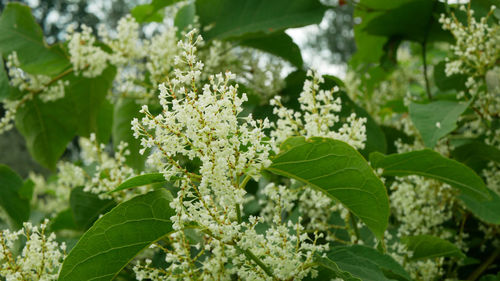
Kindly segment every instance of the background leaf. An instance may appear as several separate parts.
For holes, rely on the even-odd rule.
[[[383,184],[373,171],[366,161],[354,148],[343,142],[326,138],[312,138],[307,140],[303,137],[294,137],[284,142],[280,153],[273,159],[273,163],[266,169],[271,172],[299,180],[337,200],[362,220],[373,233],[380,239],[383,235],[388,223],[389,207],[387,193]]]
[[[290,36],[284,32],[276,32],[269,34],[264,34],[260,36],[253,38],[241,41],[240,45],[246,46],[258,49],[285,59],[298,68],[302,68],[303,64],[303,61],[300,49],[294,42]]]
[[[0,20],[0,51],[4,57],[16,50],[22,69],[33,74],[42,74],[51,76],[59,73],[70,66],[70,64],[63,51],[58,47],[49,48],[44,40],[42,30],[33,17],[28,6],[18,3],[13,2],[8,4],[2,13]]]
[[[399,154],[384,155],[374,151],[370,156],[370,163],[376,169],[383,168],[383,175],[390,176],[397,176],[418,175],[435,179],[448,184],[460,190],[462,194],[485,201],[490,199],[487,189],[482,179],[472,170],[466,166],[454,160],[443,157],[438,153],[428,149],[415,151]]]
[[[131,154],[126,156],[126,164],[138,170],[142,170],[147,156],[147,151],[143,156],[138,152],[141,149],[140,140],[134,138],[131,126],[131,122],[133,118],[141,118],[141,114],[139,113],[140,107],[133,99],[120,98],[114,107],[113,120],[112,135],[113,145],[116,150],[121,141],[129,144],[127,148]]]
[[[400,265],[391,257],[389,255],[383,254],[372,248],[360,245],[353,245],[351,246],[342,246],[332,248],[327,254],[327,259],[336,264],[341,271],[349,272],[352,276],[346,280],[382,280],[386,281],[395,279],[400,280],[411,280],[411,278],[401,265]],[[319,265],[323,265],[321,261]]]
[[[262,32],[269,33],[291,27],[298,27],[320,22],[326,9],[318,0],[277,0],[273,1],[261,0],[241,0],[237,1],[229,0],[196,0],[196,10],[199,17],[202,27],[212,27],[202,33],[205,40],[234,38],[249,34]]]
[[[25,138],[28,149],[33,158],[39,163],[48,168],[55,169],[55,165],[64,151],[67,145],[74,137],[78,123],[74,109],[66,98],[51,102],[43,103],[36,96],[34,99],[26,102],[17,112],[15,122],[18,129]]]
[[[419,131],[424,143],[428,147],[433,148],[440,139],[456,129],[456,123],[461,114],[468,108],[468,104],[449,101],[437,101],[426,104],[411,103],[409,106],[409,112],[411,119],[415,126]]]
[[[408,236],[401,239],[404,244],[406,244],[409,251],[414,252],[410,259],[415,260],[420,259],[424,259],[440,257],[456,257],[461,258],[466,257],[455,245],[448,241],[434,236],[428,235],[419,235],[417,236]]]
[[[80,229],[85,230],[91,227],[94,222],[98,219],[101,214],[104,214],[111,209],[116,206],[116,203],[112,200],[109,199],[105,200],[100,199],[97,194],[86,192],[83,191],[83,187],[79,187],[72,189],[70,196],[70,203],[71,209],[76,226]]]
[[[139,253],[155,241],[172,231],[172,224],[169,218],[176,213],[168,206],[173,197],[165,190],[161,189],[135,197],[130,200],[120,204],[102,217],[86,232],[71,251],[64,261],[59,276],[59,281],[69,280],[74,281],[98,280],[102,281],[111,280]]]
[[[20,194],[24,184],[22,179],[12,170],[7,165],[0,164],[0,205],[11,220],[12,224],[15,228],[21,228],[24,222],[28,221],[30,214],[30,200]]]

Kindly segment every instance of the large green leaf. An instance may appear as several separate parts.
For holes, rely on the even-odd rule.
[[[36,97],[32,100],[27,102],[17,111],[16,118],[16,125],[18,129],[25,138],[27,146],[33,158],[44,166],[53,169],[60,156],[62,155],[67,145],[72,139],[75,133],[78,122],[75,110],[67,98],[62,99],[52,102],[43,103]]]
[[[0,164],[0,205],[11,220],[14,227],[18,228],[22,227],[24,221],[28,221],[30,214],[30,200],[20,194],[24,184],[22,179],[12,170],[7,165]]]
[[[166,180],[162,173],[151,173],[149,174],[144,174],[137,176],[128,179],[122,183],[112,191],[110,193],[140,186],[148,185],[149,184],[165,182]]]
[[[298,46],[294,43],[292,38],[284,32],[276,32],[269,34],[265,34],[241,41],[240,44],[246,46],[258,49],[280,57],[290,62],[290,63],[298,68],[302,68],[303,62],[301,52]]]
[[[141,118],[141,114],[139,113],[140,107],[133,99],[122,98],[115,104],[113,117],[112,138],[115,149],[121,141],[129,144],[127,148],[130,152],[130,155],[126,156],[126,163],[130,166],[140,171],[144,166],[146,155],[139,154],[139,150],[142,148],[139,140],[134,138],[131,126],[131,122],[133,118]]]
[[[343,280],[381,280],[385,281],[394,279],[401,280],[411,280],[411,278],[401,265],[396,262],[390,255],[383,254],[372,248],[360,245],[354,245],[352,246],[345,246],[335,247],[331,249],[326,258],[317,259],[318,263],[323,266],[330,264],[329,269],[333,268],[332,273],[335,273],[335,268],[332,263],[336,265],[341,272],[349,272],[351,276]],[[340,277],[343,275],[336,274]]]
[[[59,73],[71,65],[70,64],[63,51],[57,47],[49,48],[44,41],[42,30],[33,17],[28,6],[15,2],[9,3],[2,13],[0,20],[0,52],[4,57],[16,50],[22,69],[33,74],[42,74],[51,76]]]
[[[452,243],[448,241],[434,236],[428,235],[419,235],[417,236],[410,236],[402,238],[402,241],[413,254],[410,258],[412,260],[433,258],[440,257],[455,257],[462,258],[466,256]]]
[[[456,129],[456,123],[461,114],[467,109],[468,104],[466,104],[450,101],[437,101],[426,104],[411,103],[409,106],[409,112],[412,122],[419,131],[424,143],[428,147],[433,148],[440,139]]]
[[[445,157],[436,152],[426,148],[425,150],[415,151],[399,154],[384,155],[377,152],[370,154],[370,163],[376,169],[380,168],[383,169],[383,175],[390,176],[397,176],[418,175],[435,179],[448,184],[460,190],[461,194],[469,196],[485,201],[491,198],[490,197],[483,181],[473,170],[459,162]]]
[[[172,223],[169,218],[176,213],[168,206],[172,199],[170,193],[165,190],[161,189],[135,197],[130,200],[120,204],[102,217],[83,235],[64,261],[59,276],[59,281],[111,280],[139,253],[153,243],[172,231]]]
[[[100,75],[93,78],[87,78],[82,76],[70,75],[68,80],[71,84],[65,89],[67,94],[71,97],[75,107],[74,110],[78,118],[78,128],[77,133],[81,136],[87,137],[92,133],[96,133],[99,141],[102,141],[109,137],[111,128],[110,124],[103,124],[107,121],[103,118],[112,118],[112,112],[103,112],[103,110],[110,110],[113,108],[106,101],[106,97],[112,85],[116,72],[115,67],[109,67]],[[109,131],[105,132],[106,126]]]
[[[224,39],[238,37],[249,34],[263,32],[268,33],[292,27],[298,27],[320,22],[326,9],[318,0],[276,0],[272,1],[264,0],[241,0],[237,1],[229,0],[196,0],[196,10],[201,22],[202,27],[211,27],[202,33],[203,37],[207,40],[216,39]]]
[[[307,140],[303,137],[293,137],[284,142],[281,148],[282,152],[275,157],[272,164],[267,169],[271,172],[299,180],[339,201],[353,213],[360,218],[377,237],[381,238],[388,224],[389,208],[387,193],[383,184],[373,171],[364,158],[352,147],[341,141],[325,138],[312,138]]]
[[[91,227],[93,223],[97,220],[100,215],[104,214],[111,209],[117,205],[113,200],[108,199],[106,200],[99,199],[98,195],[91,193],[83,191],[83,187],[76,187],[71,192],[70,199],[70,203],[71,209],[76,226],[81,229],[85,230]]]

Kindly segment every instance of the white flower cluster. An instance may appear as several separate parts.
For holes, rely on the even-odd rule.
[[[336,130],[332,130],[333,126],[340,121],[339,113],[342,109],[340,97],[334,98],[334,88],[329,91],[320,90],[320,83],[324,83],[324,79],[315,72],[308,71],[307,76],[312,78],[312,80],[306,80],[299,98],[301,113],[287,108],[282,105],[280,96],[276,97],[269,102],[275,107],[273,111],[279,118],[275,125],[271,134],[276,140],[277,144],[281,143],[288,138],[292,136],[304,136],[308,138],[314,136],[327,137],[343,141],[358,149],[363,149],[366,138],[366,118],[357,118],[353,112],[347,119],[347,123],[344,123],[340,129]]]
[[[472,105],[476,112],[480,115],[481,119],[492,120],[492,116],[498,116],[500,113],[500,87],[492,88],[485,84],[489,75],[497,76],[494,79],[498,80],[498,72],[493,70],[497,65],[500,58],[500,26],[494,23],[490,25],[487,21],[497,7],[492,6],[489,13],[478,21],[474,18],[474,12],[469,5],[467,9],[464,5],[460,6],[460,10],[465,11],[467,15],[467,21],[465,25],[456,18],[454,14],[449,18],[442,14],[439,20],[445,30],[449,30],[456,39],[456,43],[450,47],[453,52],[453,57],[447,58],[445,73],[448,77],[454,74],[463,74],[469,76],[465,84],[467,92],[461,92],[456,96],[459,98],[466,97],[475,100]]]
[[[70,25],[67,29],[67,38],[70,57],[74,72],[78,74],[80,73],[86,77],[95,77],[101,74],[107,66],[107,62],[109,61],[109,54],[103,50],[98,46],[95,45],[97,40],[92,33],[92,28],[91,28],[83,24],[80,27],[82,31],[80,32],[75,32],[75,25]]]
[[[48,102],[57,100],[63,98],[65,94],[65,88],[68,84],[68,81],[58,80],[53,80],[50,76],[42,75],[32,75],[22,70],[16,53],[15,51],[8,55],[6,64],[10,78],[9,82],[11,86],[17,88],[21,91],[28,91],[21,99],[13,100],[7,100],[3,101],[6,113],[0,120],[0,134],[9,130],[13,127],[12,121],[14,120],[17,110],[26,102],[34,98],[35,95],[39,97],[43,102]]]
[[[83,138],[79,139],[81,150],[80,156],[86,166],[95,165],[95,171],[90,175],[85,175],[88,179],[84,185],[84,191],[96,194],[102,199],[114,199],[120,202],[124,201],[138,194],[146,192],[149,188],[145,186],[128,190],[123,190],[118,192],[108,193],[118,187],[121,183],[130,178],[137,175],[132,168],[126,164],[126,157],[130,152],[127,148],[128,144],[124,142],[120,142],[113,156],[106,152],[106,145],[98,143],[95,134],[92,133],[89,139]],[[77,169],[80,167],[74,167]]]
[[[39,227],[35,226],[28,222],[24,223],[24,227],[18,231],[12,232],[8,230],[0,230],[0,275],[7,281],[44,281],[57,280],[59,269],[64,258],[66,247],[64,243],[60,244],[55,241],[55,233],[48,235],[46,231],[48,220],[45,220]],[[19,256],[14,249],[21,237],[23,237],[27,240]]]
[[[179,190],[171,205],[176,211],[176,215],[171,218],[177,231],[169,237],[171,250],[165,249],[170,266],[164,270],[152,269],[147,261],[145,265],[138,264],[135,268],[138,279],[149,278],[156,280],[175,280],[182,277],[195,276],[202,280],[230,280],[233,274],[247,280],[272,280],[270,274],[279,280],[287,280],[294,277],[298,280],[312,272],[312,257],[315,252],[321,253],[326,246],[316,245],[304,231],[300,223],[291,226],[275,217],[274,224],[263,234],[258,234],[254,227],[264,219],[253,217],[247,222],[241,221],[241,206],[244,202],[246,193],[244,186],[248,180],[260,178],[260,170],[270,164],[269,155],[273,146],[272,141],[263,132],[271,126],[268,121],[253,120],[252,116],[240,117],[243,102],[247,101],[246,94],[238,94],[238,86],[231,83],[235,76],[228,72],[209,77],[209,83],[199,86],[204,64],[196,57],[197,45],[203,39],[193,31],[185,35],[188,39],[177,44],[183,51],[174,61],[181,66],[174,70],[175,77],[160,85],[160,103],[163,111],[155,117],[145,105],[141,111],[145,116],[141,120],[133,119],[132,126],[135,137],[141,138],[143,150],[152,149],[147,162],[163,173],[166,179],[176,179]],[[195,245],[187,245],[184,228],[194,221],[202,230],[203,241]],[[190,170],[184,166],[182,158],[201,161],[198,169]],[[201,252],[194,261],[191,252],[195,249]],[[296,230],[295,234],[290,233],[289,226]],[[234,266],[228,267],[228,262]]]
[[[462,5],[459,9],[467,13],[467,25],[462,24],[453,13],[451,18],[447,17],[442,13],[439,20],[445,30],[449,30],[456,39],[455,45],[450,47],[455,57],[452,59],[448,59],[445,70],[446,75],[450,76],[454,74],[467,74],[473,76],[484,76],[487,70],[496,65],[498,59],[500,55],[500,49],[498,45],[500,42],[500,30],[498,25],[489,26],[487,22],[489,17],[497,7],[492,6],[489,14],[478,21],[473,17],[475,11]]]

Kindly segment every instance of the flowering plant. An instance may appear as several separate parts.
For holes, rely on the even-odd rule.
[[[52,171],[52,177],[31,173],[24,179],[6,165],[0,164],[0,278],[7,280],[447,280],[492,280],[500,276],[495,262],[500,255],[500,139],[499,118],[500,90],[498,62],[500,58],[498,12],[494,6],[450,5],[433,0],[392,3],[353,2],[359,24],[354,27],[358,50],[351,60],[345,80],[305,69],[301,53],[284,29],[318,23],[328,7],[315,0],[232,1],[172,1],[168,4],[156,0],[136,7],[113,28],[68,25],[64,42],[48,46],[27,5],[8,3],[0,18],[0,98],[5,112],[0,122],[0,133],[16,128],[25,138],[31,157]],[[166,17],[146,33],[142,22],[162,16]],[[406,14],[417,14],[425,25],[417,26]],[[387,22],[397,22],[399,26],[387,28]]]

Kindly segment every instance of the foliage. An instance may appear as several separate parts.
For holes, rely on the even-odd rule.
[[[232,1],[228,0],[152,1],[135,7],[117,22],[116,30],[106,26],[71,25],[48,42],[29,7],[19,3],[7,3],[0,16],[0,100],[5,112],[0,121],[0,134],[15,127],[24,137],[31,157],[52,172],[50,178],[31,173],[25,180],[5,164],[0,167],[0,278],[9,280],[337,280],[494,280],[499,274],[497,264],[500,253],[500,18],[494,0],[482,0],[461,6],[433,0],[378,1],[364,0],[328,7],[317,0]],[[307,69],[301,51],[285,30],[320,23],[329,7],[352,12],[356,47],[344,80]],[[345,60],[353,50],[345,50],[341,57]]]

